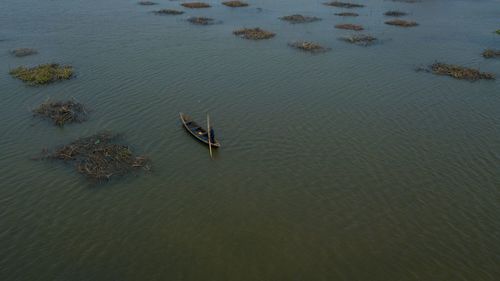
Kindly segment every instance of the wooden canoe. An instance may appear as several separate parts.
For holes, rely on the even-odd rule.
[[[203,143],[209,145],[208,137],[208,133],[206,129],[203,128],[194,121],[193,121],[191,117],[185,114],[181,113],[180,114],[180,118],[182,123],[186,130],[198,140]],[[221,146],[218,140],[214,138],[212,143],[210,143],[212,147],[217,148]]]

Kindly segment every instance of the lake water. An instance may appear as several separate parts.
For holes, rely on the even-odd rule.
[[[412,4],[381,0],[356,0],[367,7],[352,10],[361,16],[346,19],[333,14],[349,10],[322,6],[322,0],[248,0],[249,8],[232,9],[212,0],[213,8],[194,10],[183,9],[177,1],[157,0],[157,6],[141,6],[132,0],[1,0],[0,5],[0,131],[0,281],[29,280],[149,280],[246,280],[253,281],[310,280],[500,280],[500,81],[467,82],[415,71],[416,67],[440,61],[473,67],[500,75],[500,60],[480,57],[484,48],[500,48],[500,36],[492,33],[500,27],[500,0],[427,0]],[[153,162],[153,171],[95,185],[62,163],[30,160],[42,151],[103,130],[119,131],[138,153],[150,156]],[[46,121],[33,118],[30,110],[49,98],[55,100],[74,97],[91,109],[88,122],[57,128]],[[74,65],[76,79],[41,87],[30,87],[8,76],[9,68],[52,62]],[[209,111],[222,146],[211,161],[207,150],[184,131],[177,117],[180,110],[203,122]],[[353,32],[333,28],[338,23],[360,23],[381,42],[369,47],[351,45],[337,39]],[[272,40],[249,41],[230,34],[241,27],[260,27],[278,33]],[[384,11],[398,9],[411,14],[405,17],[421,24],[409,29],[385,25]],[[312,55],[286,46],[293,40],[311,40],[332,48],[328,53]],[[277,18],[296,13],[320,17],[323,21],[292,25]],[[213,17],[221,23],[208,26],[194,26],[185,20],[194,15]],[[9,54],[9,50],[21,47],[37,48],[39,54],[19,59]],[[183,16],[157,16],[150,12],[163,7],[187,10]]]

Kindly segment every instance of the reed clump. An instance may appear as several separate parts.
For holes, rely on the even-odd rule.
[[[417,23],[413,21],[409,21],[398,19],[393,19],[395,20],[386,21],[385,24],[396,26],[405,27],[413,27],[418,26],[418,23]]]
[[[153,12],[158,15],[179,15],[184,14],[184,11],[177,10],[173,9],[163,9]]]
[[[11,51],[11,54],[17,57],[23,57],[36,54],[39,52],[35,49],[29,48],[19,48]]]
[[[48,84],[57,81],[70,79],[73,75],[73,68],[70,66],[62,66],[58,64],[43,64],[31,68],[22,66],[16,68],[11,70],[10,73],[13,77],[17,78],[31,85],[39,85]]]
[[[385,16],[389,16],[396,17],[405,16],[408,14],[406,13],[401,11],[393,10],[392,11],[388,11],[384,13]]]
[[[189,2],[188,3],[184,3],[180,4],[184,7],[189,8],[208,8],[212,7],[208,4],[203,2]]]
[[[284,21],[287,21],[293,24],[306,23],[314,22],[317,21],[321,20],[320,18],[311,16],[306,16],[298,14],[293,14],[295,15],[290,15],[279,18]]]
[[[314,53],[320,53],[325,52],[330,50],[330,48],[328,48],[324,47],[319,44],[313,42],[303,41],[298,41],[290,43],[289,42],[289,46],[304,51]]]
[[[90,179],[98,181],[105,181],[115,177],[123,176],[137,169],[150,170],[150,160],[144,156],[136,156],[130,147],[123,144],[117,143],[118,135],[112,134],[108,132],[102,132],[91,136],[79,139],[55,149],[52,153],[48,154],[46,158],[65,161],[63,162],[74,165],[77,172],[85,176]]]
[[[500,50],[488,49],[487,49],[483,51],[482,56],[485,58],[495,58],[500,57]]]
[[[433,73],[439,75],[446,75],[452,77],[456,79],[474,81],[482,79],[489,80],[495,80],[494,74],[485,72],[480,72],[479,70],[455,65],[437,62],[429,66]]]
[[[205,17],[191,17],[187,20],[191,23],[197,25],[207,25],[214,24],[214,19]]]
[[[352,24],[351,24],[339,24],[334,26],[336,27],[334,28],[341,29],[349,30],[360,31],[365,29],[360,25]]]
[[[44,118],[51,119],[55,125],[62,127],[67,123],[79,123],[84,122],[87,118],[87,112],[83,104],[77,102],[73,100],[68,101],[57,101],[53,102],[49,101],[43,103],[33,110],[34,115]]]
[[[351,12],[344,12],[340,13],[334,13],[336,14],[334,15],[341,16],[347,17],[347,16],[351,17],[355,17],[359,16],[359,14]]]
[[[227,2],[222,2],[222,4],[226,6],[235,8],[236,7],[245,7],[249,6],[249,4],[245,2],[239,1],[225,1]]]
[[[138,4],[141,5],[148,6],[152,5],[156,5],[157,4],[156,2],[148,1],[139,1]]]
[[[258,28],[245,28],[233,31],[233,34],[240,37],[245,39],[256,40],[261,40],[273,38],[276,34],[272,32],[268,31],[262,29],[257,27]]]
[[[377,39],[377,38],[370,35],[364,34],[356,34],[358,35],[353,35],[341,38],[341,40],[342,40],[349,43],[358,45],[363,46],[368,46],[373,44],[376,43]]]
[[[335,1],[331,1],[333,2],[327,2],[322,4],[329,6],[343,8],[360,8],[365,6],[361,4],[350,3],[346,2]]]

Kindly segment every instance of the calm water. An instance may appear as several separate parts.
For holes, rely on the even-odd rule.
[[[138,6],[135,0],[1,0],[0,5],[0,131],[0,277],[1,281],[26,280],[248,280],[279,281],[284,280],[500,280],[500,81],[471,83],[414,71],[415,67],[439,60],[474,67],[500,75],[500,59],[485,60],[479,55],[485,47],[500,49],[500,36],[491,33],[500,27],[500,0],[471,1],[437,0],[411,4],[380,0],[357,0],[367,5],[356,19],[333,16],[342,9],[324,7],[321,0],[249,0],[249,8],[230,9],[213,0],[211,9],[189,10],[183,16],[155,16],[149,12],[162,8],[179,8],[179,2],[157,0],[158,6]],[[46,147],[50,148],[104,129],[125,133],[126,142],[153,159],[154,171],[96,186],[60,163],[29,160]],[[64,99],[74,97],[92,109],[89,122],[58,128],[31,116],[30,109],[49,98]],[[42,87],[28,87],[7,75],[12,67],[52,62],[74,65],[77,75],[76,79]],[[207,150],[184,132],[177,118],[181,110],[201,120],[210,112],[223,147],[211,162]],[[352,32],[332,28],[337,23],[359,23],[382,42],[369,48],[350,45],[336,39]],[[259,26],[278,33],[275,39],[258,42],[243,40],[230,34],[236,28]],[[405,11],[421,26],[406,29],[385,25],[383,13],[391,8]],[[329,53],[314,56],[286,47],[292,40],[311,40],[333,48]],[[294,26],[276,18],[295,12],[323,18],[320,22]],[[191,15],[211,16],[222,23],[210,26],[193,26],[184,20]],[[23,58],[12,57],[7,51],[21,47],[37,48],[40,54]]]

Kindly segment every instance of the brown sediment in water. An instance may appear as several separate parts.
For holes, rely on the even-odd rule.
[[[344,12],[342,13],[335,13],[335,15],[340,16],[346,16],[355,17],[359,16],[359,14],[350,12]]]
[[[141,5],[147,6],[152,5],[157,5],[157,4],[156,2],[148,1],[139,1],[138,4]]]
[[[30,48],[19,48],[11,51],[11,55],[12,54],[17,57],[23,57],[36,54],[38,53],[37,50]]]
[[[230,7],[245,7],[249,6],[249,4],[241,1],[225,1],[227,2],[222,2],[223,5]]]
[[[389,16],[398,17],[407,15],[407,13],[399,11],[393,10],[392,11],[388,11],[384,13],[385,16]]]
[[[188,20],[190,23],[198,25],[209,25],[214,23],[214,19],[205,17],[190,17]]]
[[[334,28],[341,29],[352,30],[356,31],[360,31],[364,29],[361,25],[351,24],[339,24],[334,26],[336,27]]]
[[[386,21],[385,24],[396,26],[405,27],[413,27],[418,26],[418,23],[417,23],[413,21],[409,21],[398,19],[393,19],[395,20]]]
[[[298,41],[290,43],[289,42],[289,46],[300,50],[309,52],[314,53],[319,53],[328,51],[331,49],[322,46],[316,43],[305,41]]]
[[[208,4],[203,2],[189,2],[188,3],[184,3],[180,4],[184,7],[189,8],[207,8],[212,7]]]
[[[31,85],[37,85],[48,84],[57,81],[70,79],[73,75],[73,68],[70,66],[62,66],[58,64],[43,64],[31,68],[22,66],[13,69],[9,72],[12,76],[21,80]]]
[[[258,40],[269,39],[275,36],[276,34],[272,32],[267,31],[260,28],[245,28],[233,31],[233,34],[240,37],[245,39]]]
[[[286,21],[287,21],[293,24],[304,23],[308,23],[317,21],[321,20],[320,18],[316,17],[300,15],[301,14],[295,14],[293,15],[285,16],[280,18],[281,20]]]
[[[487,49],[483,51],[482,56],[485,58],[495,58],[500,57],[500,50],[488,49]]]
[[[362,46],[368,46],[373,44],[376,43],[377,40],[378,39],[370,35],[362,34],[355,34],[357,35],[346,36],[348,37],[343,37],[340,39],[346,42]]]
[[[171,9],[160,9],[162,10],[154,11],[155,14],[160,15],[179,15],[184,14],[184,11],[177,10]]]
[[[90,179],[98,181],[103,181],[122,176],[139,169],[150,170],[150,160],[144,156],[135,156],[133,152],[129,146],[123,144],[117,143],[118,135],[112,134],[108,132],[103,132],[92,136],[78,139],[68,144],[62,146],[47,155],[43,158],[49,159],[62,160],[66,163],[75,165],[76,171]]]
[[[87,120],[87,112],[83,104],[79,103],[75,101],[71,100],[72,101],[58,101],[54,102],[48,101],[43,103],[33,110],[33,114],[40,117],[44,118],[51,119],[55,125],[62,127],[67,123],[80,123]]]
[[[479,70],[460,66],[456,65],[441,63],[437,62],[429,66],[433,73],[439,75],[446,75],[452,77],[456,79],[474,81],[482,79],[489,80],[495,80],[494,74],[485,72],[480,72]]]
[[[327,6],[328,6],[344,8],[360,8],[365,6],[361,4],[350,3],[346,2],[335,1],[331,1],[333,2],[328,2],[322,3]]]

